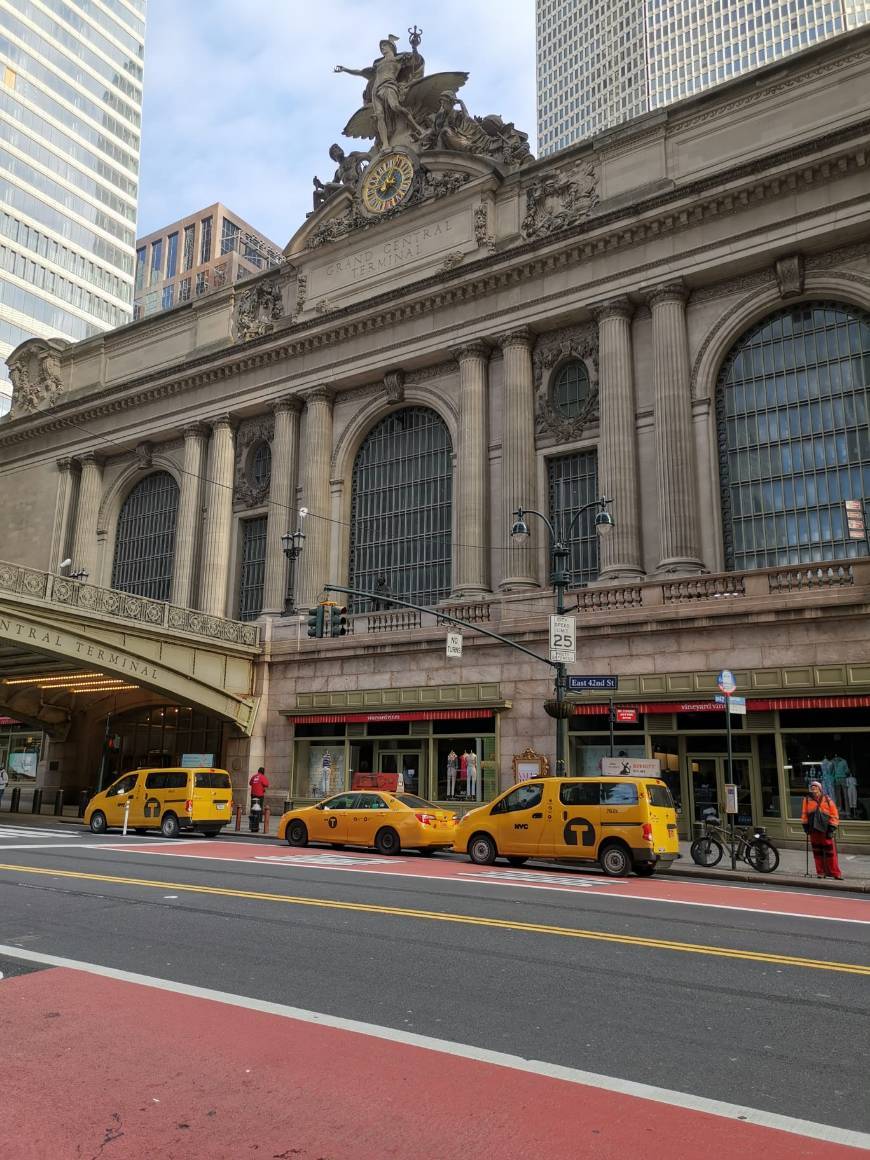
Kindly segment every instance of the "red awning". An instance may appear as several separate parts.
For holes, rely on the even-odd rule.
[[[7,726],[18,725],[19,723],[17,720],[10,717],[4,716],[0,716],[0,726]]]
[[[815,696],[757,699],[749,698],[746,702],[748,711],[812,709],[857,708],[870,708],[870,695],[845,695],[841,696]],[[639,713],[652,714],[725,712],[724,704],[709,700],[679,702],[653,702],[641,703],[619,702],[618,707],[636,709]],[[574,715],[607,715],[610,703],[589,704],[574,705]]]
[[[296,724],[382,723],[433,720],[463,720],[494,716],[495,710],[491,708],[476,708],[472,709],[417,710],[413,711],[377,711],[369,712],[290,715],[292,721]]]

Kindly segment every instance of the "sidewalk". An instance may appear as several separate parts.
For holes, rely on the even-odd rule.
[[[776,872],[769,874],[757,874],[745,863],[738,863],[736,871],[732,871],[727,851],[717,868],[709,869],[697,866],[691,859],[689,841],[680,841],[681,858],[660,874],[676,877],[697,878],[725,883],[734,881],[835,891],[870,894],[870,854],[838,854],[844,880],[816,879],[812,855],[807,858],[805,851],[778,847],[780,854],[780,864]],[[35,824],[50,825],[60,823],[80,826],[82,823],[73,807],[66,807],[63,816],[11,813],[6,809],[0,810],[0,824],[31,826]],[[248,832],[246,814],[242,820],[242,830],[235,831],[235,820],[222,832],[222,836],[238,839],[276,841],[277,815],[270,817],[270,834]],[[460,857],[459,855],[443,854],[439,857]]]

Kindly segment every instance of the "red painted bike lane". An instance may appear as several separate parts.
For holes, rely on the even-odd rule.
[[[694,906],[870,924],[870,901],[854,896],[768,889],[663,877],[652,879],[615,879],[569,868],[537,868],[479,867],[465,861],[423,859],[415,855],[383,857],[363,851],[335,851],[315,847],[301,848],[237,841],[217,846],[191,840],[131,846],[116,844],[99,848],[172,858],[240,862],[287,869],[289,880],[303,882],[306,872],[313,869],[344,874],[364,874],[460,881],[496,889],[507,887],[534,890],[604,894],[608,897],[687,906]]]
[[[723,1160],[761,1154],[768,1160],[843,1160],[860,1155],[860,1148],[795,1133],[498,1064],[275,1014],[66,968],[52,968],[0,982],[0,1040],[3,1044],[1,1157],[17,1160],[96,1156],[124,1160],[241,1160],[249,1156],[287,1160],[402,1160],[423,1154],[438,1160],[466,1160],[470,1154],[498,1155],[499,1160],[583,1160],[620,1160],[633,1155],[689,1160],[713,1152]]]

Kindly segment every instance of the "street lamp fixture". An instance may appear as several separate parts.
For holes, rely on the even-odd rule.
[[[89,577],[89,572],[84,569],[80,569],[69,573],[69,578],[78,581],[82,583],[86,583]]]
[[[569,581],[570,539],[583,514],[592,509],[597,508],[594,520],[595,530],[599,535],[609,533],[614,524],[614,520],[607,507],[614,501],[606,496],[602,496],[583,505],[575,512],[563,536],[558,535],[550,519],[544,514],[533,509],[518,508],[514,513],[514,522],[511,529],[511,536],[516,540],[528,539],[530,533],[526,518],[529,514],[536,517],[546,526],[549,535],[551,559],[551,582],[554,588],[555,608],[556,615],[565,615],[565,591]],[[567,669],[564,663],[558,662],[556,666],[555,689],[555,699],[546,703],[547,712],[556,719],[556,775],[565,775],[565,739],[561,722],[566,714],[565,695],[567,688]]]
[[[288,560],[294,561],[298,559],[302,551],[305,535],[301,530],[297,530],[291,533],[289,531],[281,537],[282,548],[284,553]]]

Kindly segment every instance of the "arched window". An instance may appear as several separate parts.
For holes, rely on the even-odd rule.
[[[428,408],[406,408],[388,415],[371,430],[358,452],[353,469],[350,562],[350,586],[430,605],[449,594],[451,584],[452,450],[449,433],[442,419]],[[367,602],[356,601],[357,610],[368,610]]]
[[[132,489],[122,506],[118,521],[111,584],[115,589],[158,600],[169,600],[174,556],[176,521],[179,498],[179,487],[168,472],[155,472],[145,478]]]
[[[564,418],[575,418],[583,412],[588,402],[590,390],[590,380],[586,365],[578,358],[565,363],[557,372],[552,386],[552,401],[554,409]]]
[[[752,328],[735,344],[723,364],[718,383],[717,410],[726,566],[739,570],[868,555],[866,538],[850,540],[844,503],[849,499],[864,504],[870,495],[870,431],[867,424],[870,389],[870,315],[858,309],[835,303],[807,303],[783,309]]]

